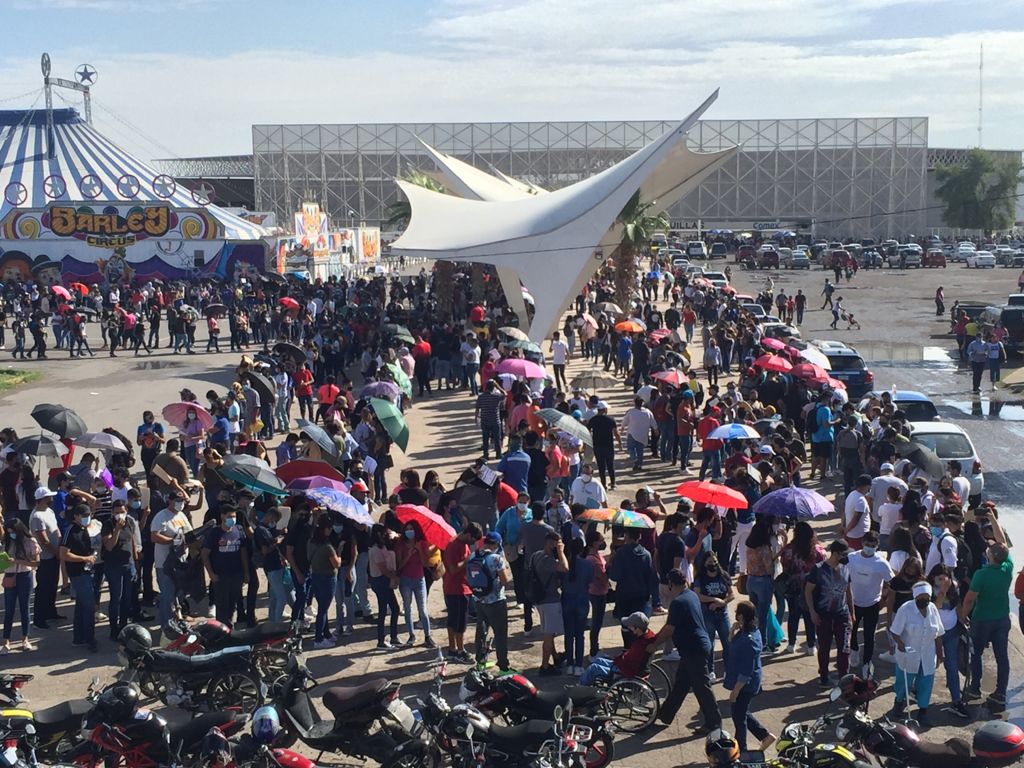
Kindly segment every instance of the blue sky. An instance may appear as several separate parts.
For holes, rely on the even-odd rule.
[[[94,91],[96,125],[144,157],[250,152],[253,122],[347,122],[663,118],[681,117],[717,86],[722,94],[708,118],[822,117],[920,115],[930,117],[930,144],[964,146],[977,142],[978,44],[986,44],[984,144],[997,149],[1024,146],[1020,72],[1024,72],[1024,29],[1017,2],[942,0],[652,0],[634,6],[617,0],[312,0],[302,3],[217,0],[0,0],[7,35],[0,56],[0,108],[28,107],[33,98],[10,99],[40,86],[38,59],[44,49],[52,55],[55,75],[70,76],[76,66],[87,61],[101,73]]]

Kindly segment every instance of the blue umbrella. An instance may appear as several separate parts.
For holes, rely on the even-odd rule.
[[[318,505],[341,515],[359,524],[372,526],[374,522],[366,506],[349,494],[332,488],[321,487],[319,488],[310,488],[302,491],[303,495],[312,500]]]
[[[727,440],[748,440],[760,438],[760,433],[754,428],[742,423],[731,422],[720,426],[713,430],[708,436],[710,439]]]
[[[834,511],[834,505],[820,494],[808,489],[790,486],[769,492],[756,502],[753,507],[753,513],[778,517],[786,517],[798,519],[808,519],[828,514]]]

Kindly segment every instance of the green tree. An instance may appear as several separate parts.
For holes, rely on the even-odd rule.
[[[409,201],[403,198],[390,205],[388,209],[388,216],[384,225],[385,229],[405,228],[411,217],[411,207]],[[408,174],[403,180],[434,192],[446,193],[446,189],[433,178],[421,172],[415,171]]]
[[[638,189],[625,205],[617,218],[617,223],[623,225],[622,238],[616,250],[614,263],[616,268],[615,278],[616,302],[625,309],[628,305],[634,290],[637,269],[636,264],[637,256],[647,252],[652,235],[657,231],[667,231],[671,224],[664,212],[655,213],[655,204],[641,201]]]
[[[944,218],[948,227],[989,231],[1007,229],[1014,223],[1015,193],[1020,180],[1020,163],[1000,160],[990,152],[977,148],[970,150],[965,164],[938,166],[935,171],[939,184],[935,194],[945,206]]]

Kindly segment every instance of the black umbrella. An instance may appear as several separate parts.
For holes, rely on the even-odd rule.
[[[68,453],[68,448],[56,438],[46,435],[39,435],[22,438],[12,444],[11,448],[15,453],[47,457],[60,458]]]
[[[31,412],[31,416],[42,428],[55,433],[61,437],[72,439],[79,437],[88,431],[84,421],[74,410],[59,404],[42,403],[35,406]]]
[[[227,312],[227,308],[224,304],[217,303],[206,305],[203,311],[205,316],[224,316]]]
[[[243,454],[226,456],[220,471],[222,475],[258,493],[270,493],[280,495],[287,495],[284,482],[275,474],[267,462],[250,455]]]
[[[337,456],[337,447],[329,434],[322,428],[304,419],[298,419],[297,422],[301,432],[305,434],[322,449],[332,456]]]
[[[912,440],[907,443],[897,443],[897,449],[898,453],[935,480],[942,477],[944,473],[944,463],[932,449]]]
[[[273,403],[276,399],[276,389],[273,383],[265,376],[255,371],[250,370],[245,372],[244,376],[260,396],[262,403]]]
[[[274,353],[280,356],[293,359],[296,364],[302,366],[306,361],[306,354],[301,348],[288,342],[277,342],[273,349]]]
[[[481,524],[488,524],[493,522],[496,510],[496,489],[474,483],[459,486],[451,491],[449,497],[456,500],[460,509],[468,519]]]

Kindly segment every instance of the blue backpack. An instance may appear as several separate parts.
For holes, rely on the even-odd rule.
[[[495,576],[487,566],[486,559],[489,553],[477,551],[469,560],[466,565],[466,581],[473,595],[479,598],[487,596],[493,592],[495,581]]]

